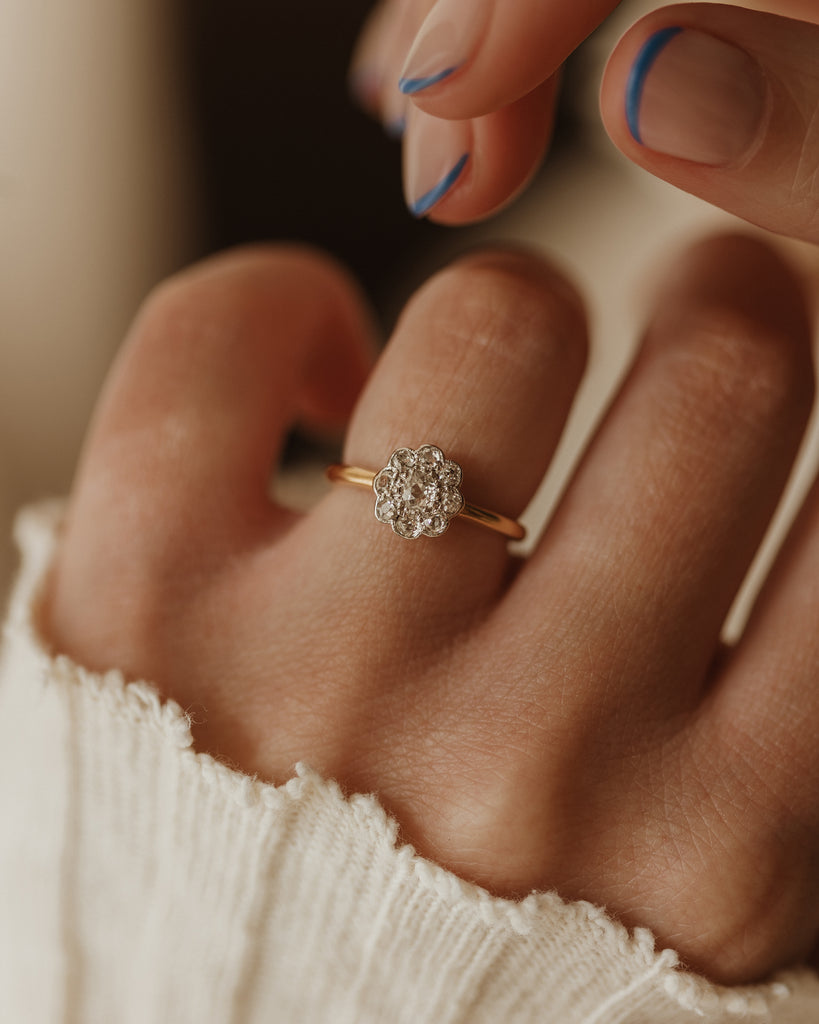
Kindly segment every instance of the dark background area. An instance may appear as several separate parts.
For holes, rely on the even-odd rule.
[[[368,0],[304,0],[288,4],[267,0],[190,0],[186,15],[186,35],[190,42],[192,99],[196,122],[207,222],[205,243],[209,250],[260,239],[296,239],[317,244],[338,256],[354,270],[377,301],[400,272],[450,231],[411,218],[403,202],[400,175],[400,144],[387,138],[381,127],[356,108],[346,89],[347,66],[359,29],[373,3]]]
[[[432,266],[473,243],[470,233],[414,220],[406,210],[401,191],[400,144],[388,138],[381,127],[357,108],[347,91],[347,67],[360,28],[374,0],[301,0],[287,4],[270,0],[187,0],[183,28],[190,56],[190,82],[207,219],[205,245],[208,251],[243,242],[270,239],[298,239],[326,248],[352,268],[386,318]],[[556,139],[561,141],[571,129],[569,113],[561,108]]]

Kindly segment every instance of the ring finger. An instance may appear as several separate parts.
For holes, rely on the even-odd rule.
[[[432,279],[410,302],[358,405],[347,437],[346,462],[373,470],[381,469],[395,449],[432,443],[463,467],[461,490],[466,500],[514,518],[521,514],[543,476],[557,442],[585,363],[586,342],[584,312],[574,291],[557,272],[531,256],[507,251],[470,256]],[[313,532],[309,556],[335,565],[339,595],[377,635],[416,640],[419,629],[440,642],[495,597],[505,581],[509,561],[503,537],[456,518],[445,537],[405,540],[373,517],[373,494],[339,485],[303,526]],[[361,567],[366,566],[366,585],[362,584]]]

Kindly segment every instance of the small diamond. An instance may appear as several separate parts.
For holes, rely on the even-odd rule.
[[[374,481],[374,487],[376,494],[380,496],[386,494],[394,479],[394,473],[388,466],[378,474]]]
[[[398,535],[408,539],[414,539],[420,536],[424,530],[424,522],[419,512],[415,511],[409,511],[404,513],[400,518],[396,518],[392,525],[393,529]]]
[[[440,464],[445,461],[443,453],[440,449],[432,445],[425,445],[418,449],[416,454],[419,460],[430,463]]]
[[[441,499],[442,508],[445,515],[452,517],[460,513],[464,506],[464,499],[460,492],[455,488],[446,488]]]
[[[407,469],[415,465],[417,459],[416,454],[412,449],[403,448],[395,451],[390,459],[390,465],[399,471]]]
[[[376,503],[375,514],[376,518],[381,522],[387,524],[391,524],[396,519],[397,511],[393,502],[388,499],[381,499]]]
[[[429,518],[424,525],[424,533],[428,536],[438,536],[445,532],[448,527],[448,521],[443,515],[436,515]]]
[[[462,479],[462,472],[460,466],[453,461],[447,460],[442,467],[440,475],[442,481],[445,485],[456,488],[459,487]]]
[[[425,445],[416,450],[405,448],[396,450],[390,458],[388,465],[374,476],[373,487],[377,498],[375,514],[379,521],[390,524],[398,535],[411,539],[422,535],[439,536],[447,530],[450,520],[464,508],[464,500],[459,490],[462,474],[457,463],[445,459],[442,451],[434,445]]]

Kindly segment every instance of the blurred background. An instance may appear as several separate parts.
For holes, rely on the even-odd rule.
[[[0,18],[0,594],[10,578],[15,554],[7,538],[14,509],[35,498],[67,493],[85,429],[108,366],[142,298],[159,279],[193,259],[230,245],[264,239],[298,239],[325,247],[354,268],[372,297],[387,329],[404,299],[432,268],[483,240],[524,242],[545,250],[565,266],[589,295],[596,343],[591,367],[556,465],[532,516],[543,518],[596,414],[626,365],[650,280],[670,248],[725,217],[635,169],[616,154],[596,121],[596,93],[606,53],[625,24],[656,3],[628,0],[567,66],[553,152],[534,187],[499,218],[473,229],[444,229],[411,219],[403,204],[400,179],[400,146],[353,106],[346,89],[346,68],[370,0],[307,0],[285,5],[262,0],[185,0],[174,5],[166,0],[71,0],[70,4],[33,4],[28,0],[5,0]],[[331,453],[298,436],[291,447],[297,461],[312,451],[320,461]]]
[[[345,68],[368,4],[365,0],[305,0],[287,5],[248,0],[169,3],[165,0],[74,0],[69,4],[32,4],[27,0],[7,0],[0,14],[0,526],[0,587],[8,577],[13,552],[6,539],[11,511],[27,499],[67,492],[81,440],[105,371],[141,299],[153,284],[188,261],[229,245],[258,239],[297,238],[326,247],[353,266],[377,300],[437,230],[406,215],[400,193],[399,148],[349,102]]]

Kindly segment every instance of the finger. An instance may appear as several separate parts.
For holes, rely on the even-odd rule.
[[[505,107],[528,94],[553,75],[572,50],[614,9],[617,0],[591,0],[579,5],[560,0],[437,0],[418,32],[401,73],[401,87],[421,109],[435,116],[465,121]]]
[[[388,135],[397,138],[404,133],[409,99],[400,89],[398,74],[419,26],[434,0],[382,0],[365,23],[351,63],[350,78],[351,89],[365,110],[381,120]]]
[[[783,812],[815,831],[819,820],[816,796],[819,785],[819,759],[817,755],[817,730],[819,726],[819,692],[816,679],[819,656],[819,486],[816,482],[759,596],[740,643],[734,648],[716,685],[710,731],[719,736],[735,779],[739,775],[758,803],[779,814]]]
[[[819,242],[819,133],[817,129],[819,26],[771,14],[720,5],[687,4],[656,11],[633,27],[616,48],[605,74],[601,94],[602,116],[613,141],[636,163],[669,182],[763,227],[803,239]]]
[[[717,647],[724,619],[777,503],[807,420],[813,393],[809,322],[799,281],[771,248],[749,238],[729,237],[710,241],[692,250],[662,295],[642,349],[531,562],[520,576],[505,615],[531,622],[533,643],[554,652],[560,674],[590,680],[577,699],[594,701],[603,722],[607,712],[667,717],[696,703]],[[602,661],[590,665],[588,651],[597,652]]]
[[[467,501],[517,518],[542,478],[561,431],[586,359],[584,316],[575,292],[558,273],[533,257],[517,253],[487,253],[466,258],[432,279],[410,302],[355,411],[345,449],[345,461],[376,471],[387,464],[393,450],[432,443],[462,466],[462,490]],[[378,626],[378,637],[410,644],[426,629],[432,642],[452,641],[453,623],[467,621],[503,587],[509,563],[504,537],[456,517],[443,537],[406,540],[375,519],[373,493],[339,485],[312,517],[311,557],[335,564],[339,588],[333,597],[347,608],[367,606],[360,619]],[[362,588],[364,566],[370,582]]]
[[[406,200],[410,210],[417,217],[426,216],[439,223],[454,224],[474,221],[489,215],[514,198],[538,167],[551,132],[557,88],[557,78],[552,78],[511,106],[472,121],[448,121],[411,109],[408,114],[408,125],[404,148],[404,175]]]
[[[303,412],[327,424],[346,418],[368,373],[373,343],[368,314],[354,285],[333,261],[305,249],[284,247],[241,251],[214,258],[159,287],[138,316],[108,382],[87,443],[76,490],[77,524],[99,523],[100,503],[116,503],[140,481],[157,496],[153,508],[144,512],[157,523],[173,511],[183,511],[174,521],[185,522],[194,508],[199,519],[210,519],[227,527],[252,514],[269,521],[268,478],[288,427]]]
[[[381,0],[369,14],[360,32],[349,66],[348,81],[350,92],[366,112],[375,117],[379,116],[381,107],[381,95],[386,76],[387,62],[386,57],[395,28],[397,10],[395,0]]]
[[[387,134],[394,138],[402,137],[406,128],[407,115],[410,104],[409,100],[399,88],[397,74],[405,59],[416,30],[426,14],[431,0],[398,0],[398,7],[395,17],[395,26],[388,43],[384,48],[384,74],[381,93],[381,117]]]

